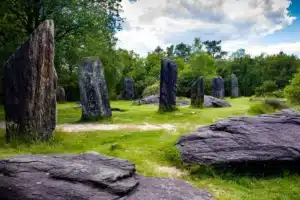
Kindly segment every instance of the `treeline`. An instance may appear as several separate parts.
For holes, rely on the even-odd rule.
[[[122,10],[119,0],[50,0],[38,1],[2,0],[0,8],[0,63],[2,63],[14,52],[17,47],[23,43],[37,26],[45,19],[53,19],[55,23],[55,67],[58,75],[59,85],[65,88],[68,101],[79,101],[78,76],[78,68],[83,57],[92,56],[99,57],[103,63],[111,99],[117,99],[122,89],[122,82],[125,77],[132,77],[135,81],[137,97],[158,93],[161,58],[168,58],[174,60],[178,66],[178,76],[177,90],[178,96],[189,96],[192,83],[200,76],[205,76],[205,94],[211,94],[211,78],[219,75],[225,79],[226,89],[225,93],[229,96],[229,77],[232,72],[239,78],[240,93],[242,96],[261,95],[271,95],[282,97],[284,88],[288,85],[300,67],[300,61],[296,56],[288,55],[283,52],[275,55],[263,55],[252,57],[242,48],[230,55],[222,49],[222,41],[201,41],[200,38],[195,38],[192,45],[182,43],[172,45],[164,49],[159,46],[143,58],[135,52],[116,48],[117,39],[114,34],[121,29],[122,19],[119,14]],[[0,75],[3,76],[2,70],[4,66],[0,66]]]

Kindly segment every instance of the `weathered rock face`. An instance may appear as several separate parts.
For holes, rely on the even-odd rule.
[[[161,63],[160,84],[160,92],[159,111],[163,112],[166,111],[172,111],[176,109],[176,92],[177,72],[177,68],[176,64],[168,60],[164,59],[163,59]]]
[[[161,200],[188,200],[192,199],[203,200],[213,200],[212,196],[206,191],[197,189],[182,181],[170,179],[156,178],[149,178],[141,176],[135,174],[135,166],[128,161],[89,153],[90,154],[72,155],[33,155],[16,157],[0,160],[0,199],[11,200],[52,200],[57,199],[66,200],[70,199],[91,200]]]
[[[129,100],[130,100],[134,99],[135,95],[134,80],[131,78],[128,77],[124,79],[124,81],[123,90],[124,90],[122,95],[122,99]]]
[[[296,161],[300,159],[300,115],[294,111],[290,110],[286,110],[279,113],[268,115],[262,115],[254,117],[241,117],[231,118],[220,121],[213,125],[199,128],[196,132],[182,136],[179,140],[176,146],[180,150],[182,159],[185,163],[202,164],[217,164],[236,163],[265,162]]]
[[[234,98],[239,97],[239,92],[238,79],[235,74],[231,74],[231,97]]]
[[[203,107],[204,99],[204,79],[203,77],[199,77],[194,83],[191,88],[191,105],[195,107],[201,108]]]
[[[223,98],[225,94],[224,85],[225,82],[224,81],[221,77],[216,77],[212,79],[212,96],[218,98]]]
[[[54,66],[54,24],[52,20],[48,20],[43,23],[35,30],[27,41],[12,54],[5,64],[4,69],[4,91],[6,123],[6,137],[8,141],[13,138],[25,137],[27,139],[40,139],[42,140],[51,138],[56,124],[56,93],[57,77]]]
[[[96,120],[111,117],[112,114],[110,105],[107,87],[102,64],[100,60],[96,60],[91,58],[86,58],[82,63],[79,75],[79,81],[80,95],[82,111],[82,120]]]
[[[65,102],[66,100],[65,91],[63,87],[59,86],[58,86],[56,90],[56,96],[57,102]]]
[[[231,107],[231,104],[225,100],[223,99],[219,99],[212,96],[209,96],[205,95],[204,98],[204,107],[209,108],[216,108],[227,107]]]

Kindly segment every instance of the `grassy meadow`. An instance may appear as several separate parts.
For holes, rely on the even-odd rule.
[[[4,137],[4,130],[0,128],[0,158],[21,154],[79,153],[90,151],[95,151],[105,155],[126,159],[136,164],[137,172],[149,176],[160,176],[176,178],[185,180],[202,189],[206,189],[212,193],[216,200],[295,200],[300,199],[300,176],[297,171],[286,169],[288,168],[276,166],[277,170],[276,173],[269,173],[268,168],[262,169],[259,174],[252,174],[250,169],[246,173],[234,168],[226,169],[221,169],[212,167],[196,166],[185,166],[180,160],[175,144],[180,135],[186,134],[194,130],[197,126],[214,123],[218,119],[225,118],[230,116],[247,115],[250,104],[248,98],[239,98],[237,99],[228,99],[233,106],[229,108],[194,109],[189,107],[179,107],[178,111],[171,113],[162,114],[157,112],[157,106],[153,105],[133,106],[129,101],[111,101],[112,108],[120,108],[126,110],[125,112],[113,112],[113,116],[110,121],[98,122],[102,123],[125,124],[170,124],[176,126],[175,130],[145,131],[133,131],[122,129],[115,131],[101,131],[74,133],[70,133],[56,132],[53,140],[46,143],[40,142],[29,144],[14,142],[10,144],[5,144]],[[58,105],[58,124],[73,123],[78,123],[81,115],[81,109],[74,103],[64,103]],[[0,120],[4,120],[3,106],[0,109]]]

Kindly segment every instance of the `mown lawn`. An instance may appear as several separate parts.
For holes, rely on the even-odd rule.
[[[211,167],[185,166],[181,163],[175,144],[179,136],[193,130],[197,125],[213,123],[216,119],[230,116],[247,114],[249,103],[247,98],[240,98],[229,101],[233,104],[233,108],[207,109],[201,110],[184,107],[173,113],[161,114],[157,113],[157,106],[131,106],[131,103],[122,101],[112,102],[112,107],[116,107],[126,109],[126,112],[114,112],[112,121],[104,123],[129,123],[133,124],[148,123],[153,124],[170,123],[181,127],[176,131],[152,131],[134,132],[126,130],[112,131],[103,131],[80,133],[68,133],[56,132],[53,141],[45,143],[24,144],[15,142],[10,144],[5,144],[3,130],[0,130],[0,158],[21,154],[77,153],[81,153],[89,151],[96,151],[102,154],[126,159],[136,164],[137,172],[150,176],[162,176],[179,178],[188,181],[196,186],[200,188],[209,190],[217,200],[296,200],[300,199],[300,175],[294,171],[290,171],[285,168],[276,173],[268,174],[267,169],[262,169],[259,175],[246,174],[234,169],[226,170],[215,169]],[[67,103],[58,105],[58,123],[76,123],[80,118],[81,110],[75,107],[76,103]],[[0,117],[3,117],[3,111],[0,111]]]

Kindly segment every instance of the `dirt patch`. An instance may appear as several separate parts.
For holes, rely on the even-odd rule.
[[[169,178],[170,177],[175,178],[179,178],[183,176],[184,175],[186,174],[182,171],[174,167],[163,166],[159,166],[156,168],[157,172],[167,174]]]
[[[128,130],[142,131],[159,130],[169,130],[167,131],[175,130],[175,126],[174,126],[170,124],[157,124],[155,125],[147,124],[101,124],[89,123],[91,124],[68,124],[58,125],[57,127],[60,131],[67,132],[76,132],[95,131],[99,131]]]

